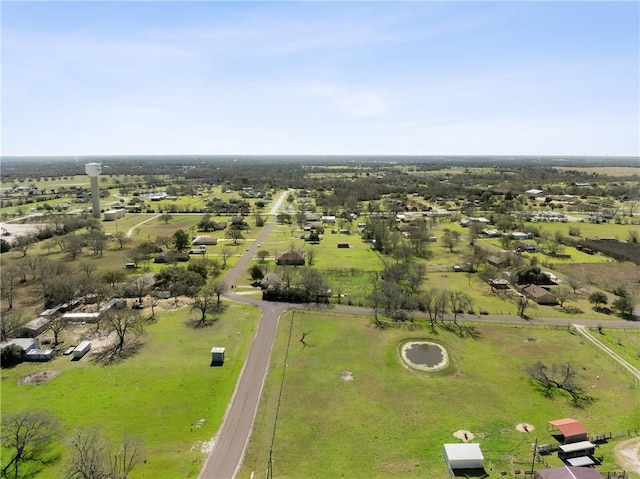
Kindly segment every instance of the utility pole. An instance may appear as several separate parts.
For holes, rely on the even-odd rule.
[[[536,437],[533,447],[533,451],[531,469],[531,477],[533,477],[534,472],[534,468],[537,451],[537,439]]]

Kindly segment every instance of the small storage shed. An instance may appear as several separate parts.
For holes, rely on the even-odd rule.
[[[484,458],[478,443],[456,443],[454,444],[444,444],[445,459],[449,468],[452,470],[461,469],[482,469],[484,468],[483,464]]]
[[[225,348],[223,347],[213,347],[211,350],[211,357],[212,355],[211,361],[212,365],[220,365],[224,363]]]
[[[568,444],[577,442],[586,441],[587,437],[587,431],[583,425],[578,421],[572,418],[566,418],[555,420],[548,422],[548,428],[560,443],[564,444]]]
[[[79,359],[83,357],[91,348],[91,342],[89,341],[83,341],[74,349],[73,353],[74,359]]]
[[[25,353],[25,357],[26,361],[37,362],[45,362],[51,360],[55,355],[55,349],[32,349]]]

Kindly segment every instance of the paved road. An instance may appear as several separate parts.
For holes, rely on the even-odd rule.
[[[224,296],[230,299],[258,306],[261,310],[261,317],[246,361],[244,365],[221,427],[215,439],[215,443],[198,477],[202,479],[230,479],[234,477],[240,465],[251,431],[259,403],[272,348],[280,317],[287,308],[287,304],[265,302],[233,293]],[[244,254],[224,278],[230,284],[235,284],[239,276],[246,273],[247,266],[259,246],[270,233],[277,223],[274,216]],[[288,193],[284,192],[274,206],[270,214],[275,215]]]
[[[298,305],[268,302],[236,294],[232,292],[224,296],[232,300],[255,305],[261,309],[261,317],[247,359],[243,368],[220,429],[216,437],[214,446],[206,460],[198,479],[230,479],[234,478],[240,466],[252,429],[264,383],[280,316],[288,309],[302,309],[321,310],[330,314],[358,314],[371,315],[371,309],[337,305],[328,306]],[[458,315],[457,321],[462,323],[472,321],[531,324],[598,326],[602,321],[558,318],[538,318],[526,320],[519,317]],[[261,233],[227,275],[225,279],[229,284],[235,284],[240,275],[246,274],[248,264],[258,248],[275,226],[276,220],[274,216]],[[604,327],[623,328],[633,328],[639,324],[627,321],[606,321]],[[275,215],[286,196],[286,191],[273,207],[271,214]],[[417,313],[415,317],[425,317],[424,314]],[[445,315],[445,319],[452,320],[451,315]]]

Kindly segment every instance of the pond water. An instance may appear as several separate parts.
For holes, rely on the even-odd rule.
[[[421,340],[419,341],[411,341],[404,344],[401,350],[403,360],[411,367],[427,371],[436,371],[446,368],[448,364],[448,355],[446,349],[442,346],[436,343],[428,341]]]

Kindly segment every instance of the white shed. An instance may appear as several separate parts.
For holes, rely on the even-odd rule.
[[[483,465],[484,457],[481,451],[479,444],[475,443],[457,443],[453,444],[444,444],[445,459],[450,469],[483,469]]]
[[[82,341],[73,351],[74,360],[75,359],[79,359],[83,357],[91,348],[91,342],[89,341]]]
[[[222,364],[224,361],[225,348],[223,347],[213,347],[211,350],[212,359],[211,357],[212,364]]]

